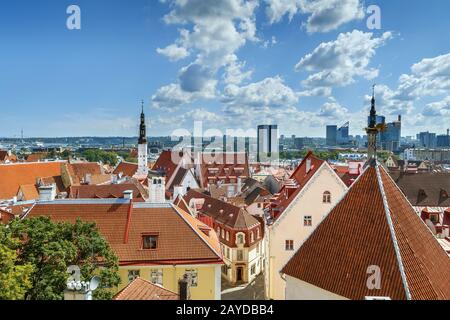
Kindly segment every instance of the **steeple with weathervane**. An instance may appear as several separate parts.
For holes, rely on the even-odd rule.
[[[373,92],[371,102],[371,106],[368,126],[366,129],[367,134],[368,138],[368,163],[374,163],[374,159],[375,161],[377,157],[377,136],[380,130],[377,125],[377,116],[375,106],[375,85],[373,85]]]
[[[135,176],[139,179],[146,179],[149,171],[147,162],[148,160],[148,149],[147,142],[146,127],[144,109],[144,101],[142,101],[142,109],[140,119],[140,124],[138,144],[138,169]]]

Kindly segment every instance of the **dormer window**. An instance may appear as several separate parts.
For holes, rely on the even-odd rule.
[[[142,237],[142,241],[143,245],[142,246],[144,250],[153,250],[157,249],[158,243],[158,235],[143,235]]]
[[[439,221],[439,215],[437,214],[430,214],[429,217],[430,221],[432,221],[434,223],[438,223]]]

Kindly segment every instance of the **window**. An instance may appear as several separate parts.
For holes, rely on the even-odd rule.
[[[294,241],[292,240],[286,240],[285,243],[285,250],[288,251],[293,251],[294,249]]]
[[[253,230],[250,234],[250,243],[253,243],[254,241],[254,234]]]
[[[329,191],[325,191],[323,194],[323,203],[331,203],[331,193]]]
[[[131,282],[137,278],[140,277],[140,270],[128,270],[128,281]]]
[[[152,283],[157,284],[162,286],[163,284],[163,270],[161,269],[152,269],[150,273],[150,278]]]
[[[226,240],[229,241],[229,235],[230,237],[229,231],[226,231]]]
[[[239,244],[243,244],[244,242],[244,235],[242,234],[238,234],[237,237],[237,243]]]
[[[256,230],[256,236],[258,240],[260,237],[260,230],[258,227]]]
[[[304,216],[304,226],[312,226],[312,216]]]
[[[437,214],[431,214],[430,213],[429,218],[433,223],[438,223],[439,221],[439,215]]]
[[[220,227],[217,227],[217,235],[220,236]]]
[[[226,256],[229,260],[230,258],[230,248],[227,247],[226,252]]]
[[[237,250],[237,260],[239,261],[243,261],[244,259],[244,257],[243,250]]]
[[[254,275],[256,272],[256,267],[254,263],[251,267],[251,275]]]
[[[156,235],[144,235],[143,238],[143,249],[148,250],[152,250],[157,249],[158,236]]]
[[[224,240],[225,237],[225,233],[224,229],[221,229],[221,236]]]
[[[198,273],[197,269],[186,269],[185,272],[188,277],[190,286],[193,287],[197,287],[198,283]]]

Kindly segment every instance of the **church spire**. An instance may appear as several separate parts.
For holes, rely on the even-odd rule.
[[[144,106],[144,102],[142,99],[142,108],[140,120],[140,124],[139,137],[138,144],[147,144],[146,127],[145,121]]]
[[[372,92],[371,106],[368,126],[366,130],[368,137],[368,164],[373,166],[376,162],[377,150],[376,145],[377,147],[377,137],[378,133],[377,122],[377,117],[375,103],[375,85],[373,85]]]

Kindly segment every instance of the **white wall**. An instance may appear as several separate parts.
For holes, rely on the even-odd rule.
[[[269,226],[269,239],[267,256],[268,262],[268,276],[266,286],[268,290],[269,299],[284,300],[285,296],[285,282],[281,277],[279,273],[284,266],[295,253],[306,239],[347,191],[347,187],[327,164],[323,164],[313,177],[272,226]],[[285,251],[285,240],[294,240],[294,251]],[[323,193],[327,191],[331,192],[331,203],[323,203]],[[304,215],[312,216],[312,226],[304,226]]]
[[[300,280],[290,276],[286,275],[286,300],[348,300],[347,298],[340,296]]]

